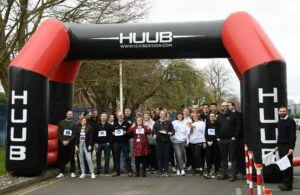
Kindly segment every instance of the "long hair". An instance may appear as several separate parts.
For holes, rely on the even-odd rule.
[[[80,127],[82,127],[82,123],[81,125],[82,120],[86,120],[85,131],[85,133],[89,133],[87,132],[91,129],[91,125],[89,124],[89,120],[87,118],[83,117],[80,121],[80,125],[79,123]]]

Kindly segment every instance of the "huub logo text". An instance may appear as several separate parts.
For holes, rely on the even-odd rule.
[[[25,123],[26,125],[27,119],[27,109],[24,109],[25,105],[27,105],[28,92],[26,90],[18,96],[15,91],[16,90],[12,90],[11,99],[11,114],[10,119],[11,117],[10,137],[9,138],[11,143],[9,149],[9,160],[19,161],[27,159],[26,158],[26,148],[24,145],[27,139],[27,129]],[[16,116],[20,116],[20,114],[18,113],[22,113],[21,117],[16,118]],[[15,135],[20,135],[20,130],[21,132],[21,137]]]
[[[129,34],[120,33],[120,39],[119,37],[120,44],[124,44],[126,43],[132,44],[136,44],[155,43],[171,43],[173,39],[172,34],[172,32],[158,32],[154,33],[154,37],[152,34],[152,38],[150,32],[144,32],[140,34],[138,34],[134,32],[130,32]]]

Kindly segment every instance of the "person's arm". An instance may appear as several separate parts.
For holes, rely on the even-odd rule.
[[[79,146],[79,142],[80,130],[79,131],[78,126],[76,126],[75,129],[76,129],[75,132],[76,133],[75,138],[75,145],[78,146]]]
[[[76,132],[76,126],[74,123],[72,126],[72,133],[73,131],[72,135],[69,140],[70,142],[74,140],[75,140]]]
[[[149,127],[144,127],[145,133],[146,135],[150,135],[151,133],[151,128]]]
[[[63,136],[62,136],[64,129],[62,123],[64,122],[60,121],[58,125],[58,128],[59,140],[62,144],[63,140]]]
[[[90,131],[89,134],[89,144],[88,142],[89,146],[93,147],[92,146],[94,145],[93,140],[94,129],[92,126],[89,131]]]
[[[218,117],[216,121],[215,131],[216,135],[217,142],[218,141],[220,140],[219,136],[219,132],[220,124],[219,125],[220,121],[220,117]]]
[[[208,128],[206,124],[205,131],[205,140],[208,141],[209,141],[208,132]]]
[[[240,128],[241,123],[240,119],[241,120],[239,115],[237,112],[235,115],[235,120],[236,120],[235,124],[236,124],[234,137],[237,139],[239,137],[241,126]]]
[[[170,135],[174,135],[175,133],[174,127],[173,126],[171,122],[169,124],[169,129],[168,134]]]
[[[289,131],[290,135],[289,145],[289,149],[290,149],[294,150],[296,141],[296,124],[294,120],[292,119],[290,119]]]

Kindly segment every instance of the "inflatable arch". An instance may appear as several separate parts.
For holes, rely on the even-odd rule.
[[[243,111],[245,124],[245,139],[250,149],[254,151],[256,163],[261,161],[261,155],[273,148],[276,142],[278,115],[278,106],[287,104],[286,65],[284,60],[256,20],[243,11],[231,14],[226,20],[203,22],[165,23],[149,24],[64,24],[54,19],[49,19],[42,23],[10,65],[9,72],[10,77],[8,129],[7,144],[7,160],[6,166],[8,171],[18,175],[36,175],[41,173],[47,165],[56,163],[58,154],[58,136],[57,127],[58,121],[64,118],[66,111],[72,109],[72,99],[73,85],[80,68],[80,59],[106,59],[195,58],[228,58],[241,82]],[[271,177],[271,173],[264,176]]]

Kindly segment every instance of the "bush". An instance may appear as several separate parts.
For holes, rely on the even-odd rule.
[[[300,113],[297,113],[289,115],[291,118],[300,118]]]
[[[0,93],[0,103],[7,104],[8,100],[7,95],[5,93],[1,92]]]

